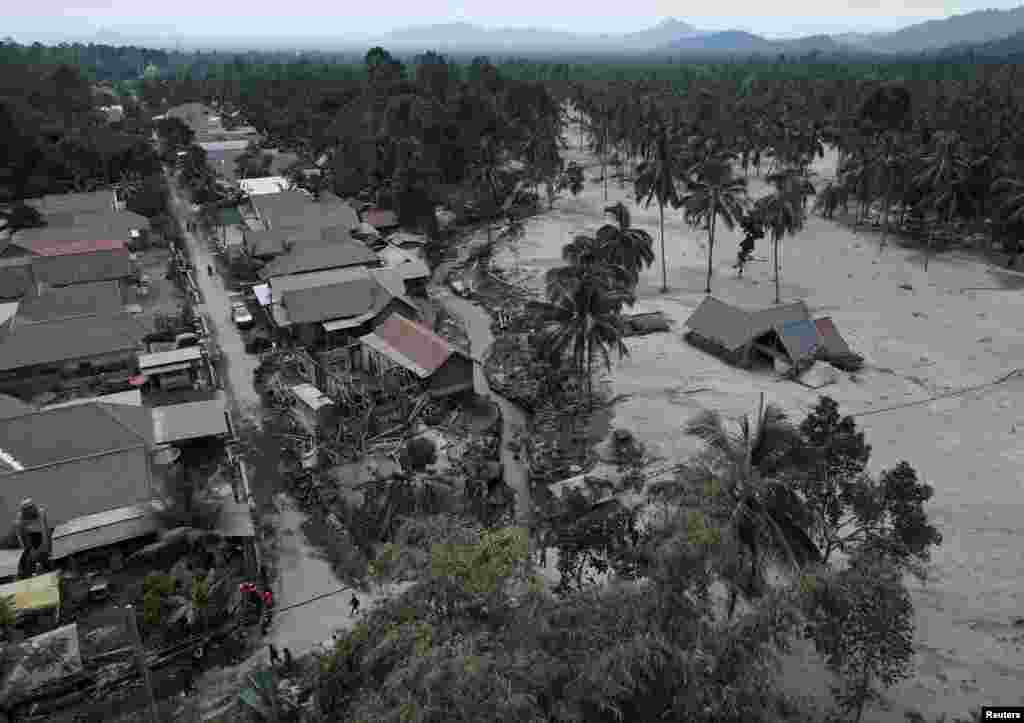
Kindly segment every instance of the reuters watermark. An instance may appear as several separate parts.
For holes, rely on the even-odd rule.
[[[1020,721],[1024,722],[1024,706],[991,706],[989,707],[982,707],[981,721]]]

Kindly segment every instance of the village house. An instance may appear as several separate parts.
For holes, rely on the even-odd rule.
[[[332,228],[339,234],[337,238],[344,239],[361,223],[354,208],[333,193],[323,192],[317,200],[305,192],[294,190],[281,192],[257,195],[250,198],[250,203],[260,221],[267,229],[276,231],[289,230],[301,231],[309,238],[317,238],[322,230]]]
[[[382,267],[382,262],[379,256],[364,244],[352,238],[327,241],[293,239],[289,237],[286,245],[292,247],[289,252],[268,263],[260,272],[260,276],[265,280],[275,277],[355,267]]]
[[[416,377],[423,391],[434,397],[444,397],[473,390],[473,362],[467,355],[454,347],[449,342],[418,322],[395,313],[376,326],[373,332],[360,338],[363,368],[372,374],[379,375],[394,367],[401,367]]]
[[[272,319],[278,329],[286,333],[291,340],[309,348],[334,348],[347,346],[357,338],[373,329],[375,324],[392,313],[400,311],[408,316],[418,317],[418,310],[413,302],[402,294],[395,294],[381,280],[369,268],[357,267],[327,269],[316,272],[271,277],[267,283],[268,294],[263,298],[268,301]]]
[[[39,318],[40,314],[51,314],[50,318],[34,322],[31,316],[14,315],[0,330],[0,391],[27,398],[44,391],[60,390],[92,382],[101,382],[106,385],[126,385],[136,369],[136,354],[141,348],[145,330],[132,315],[121,312],[100,311],[95,313],[66,316],[67,312],[43,312],[30,306],[27,313]]]
[[[428,265],[415,254],[404,250],[396,246],[389,244],[380,249],[377,253],[385,267],[393,270],[402,280],[407,293],[414,296],[425,296],[431,273]]]
[[[45,506],[50,524],[56,526],[84,516],[149,502],[162,493],[151,466],[152,424],[149,410],[144,407],[91,403],[40,411],[0,421],[0,478],[3,482],[0,494],[0,515],[13,522],[24,499],[31,498],[36,504]]]
[[[801,301],[754,311],[745,310],[708,296],[701,303],[686,322],[687,332],[685,337],[690,343],[731,363],[747,369],[759,363],[780,365],[786,369],[794,368],[798,370],[809,366],[816,359],[822,359],[838,366],[856,365],[860,357],[852,352],[839,333],[830,317],[813,320],[806,305]]]

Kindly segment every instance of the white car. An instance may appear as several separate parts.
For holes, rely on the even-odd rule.
[[[254,319],[244,303],[238,302],[232,303],[232,309],[231,313],[233,321],[238,328],[243,329],[251,328],[254,324]]]

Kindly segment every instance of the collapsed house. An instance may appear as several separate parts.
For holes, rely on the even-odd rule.
[[[810,366],[815,360],[822,359],[840,368],[857,368],[863,359],[852,352],[840,335],[830,317],[813,320],[807,307],[802,301],[755,311],[746,310],[707,296],[686,322],[687,332],[684,337],[691,344],[742,368],[750,368],[759,362],[780,363],[785,367],[800,370]]]

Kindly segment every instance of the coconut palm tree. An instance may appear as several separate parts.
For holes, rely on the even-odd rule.
[[[992,186],[992,193],[1000,198],[999,211],[1000,220],[1004,225],[1014,227],[1024,227],[1024,181],[1011,177],[1004,177],[995,181]],[[1008,264],[1012,268],[1016,263],[1016,258],[1020,253],[1020,247],[1014,238],[1013,254]]]
[[[925,167],[915,179],[916,185],[926,190],[924,205],[937,213],[946,210],[946,224],[950,223],[957,206],[958,197],[956,192],[968,173],[968,164],[963,152],[961,137],[955,132],[938,132],[935,136],[932,150],[922,160]],[[928,251],[925,257],[924,268],[927,272],[929,258],[933,249],[935,223],[929,230],[928,243]]]
[[[669,130],[666,124],[662,123],[655,130],[657,138],[653,148],[653,157],[638,166],[635,184],[636,199],[648,207],[654,201],[658,202],[659,211],[662,275],[662,293],[667,292],[667,268],[665,248],[665,235],[664,212],[666,205],[678,206],[679,196],[676,181],[676,164],[671,152]]]
[[[776,186],[775,192],[758,200],[756,206],[771,236],[775,287],[775,304],[781,303],[780,290],[780,250],[782,238],[786,235],[793,235],[803,228],[804,214],[800,178],[789,171],[771,175],[770,179]]]
[[[738,594],[742,588],[749,597],[763,586],[763,574],[766,562],[774,560],[793,572],[822,557],[805,530],[806,521],[800,500],[784,473],[798,456],[793,455],[800,443],[799,431],[777,406],[764,404],[763,395],[760,407],[753,420],[746,414],[740,419],[736,429],[731,429],[717,412],[706,410],[686,426],[686,434],[700,438],[704,446],[703,451],[682,467],[676,480],[652,486],[652,493],[665,499],[679,501],[696,490],[711,494],[711,514],[719,518],[738,549],[748,554],[749,564],[744,580],[734,581],[730,593],[729,618],[733,615]]]
[[[624,329],[620,311],[623,305],[634,303],[634,298],[631,292],[621,287],[605,265],[573,266],[552,270],[547,277],[547,303],[544,308],[544,331],[541,337],[540,352],[556,362],[569,361],[591,400],[593,361],[600,356],[609,370],[611,365],[611,352],[616,351],[621,358],[629,353],[623,341]]]
[[[602,256],[605,263],[614,268],[621,267],[628,272],[634,286],[637,282],[640,272],[654,263],[653,240],[648,232],[631,226],[631,215],[625,205],[620,202],[603,209],[615,218],[616,223],[603,225],[597,232],[596,239],[602,250]]]
[[[708,231],[708,262],[705,294],[710,294],[713,269],[713,258],[716,224],[718,219],[731,231],[742,216],[746,197],[746,179],[733,177],[731,164],[724,160],[717,158],[701,164],[696,171],[695,177],[687,182],[687,192],[680,198],[678,204],[683,208],[685,221],[693,226],[704,225]]]

